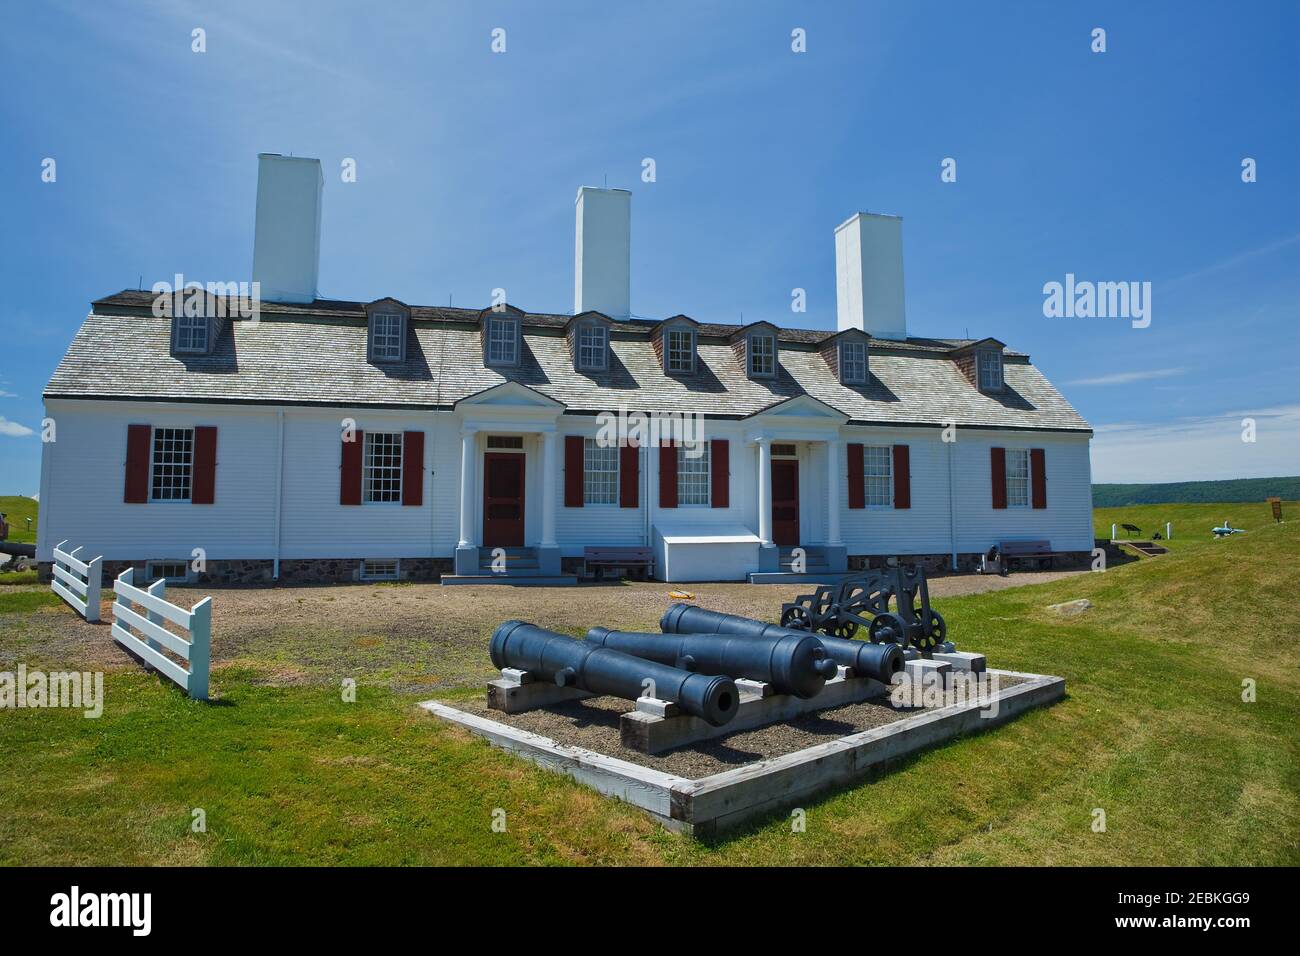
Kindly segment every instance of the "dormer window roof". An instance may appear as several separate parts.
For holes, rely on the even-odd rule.
[[[748,378],[755,379],[767,379],[776,378],[778,371],[778,351],[777,328],[766,322],[756,322],[741,328],[731,336],[731,342],[738,359],[744,366]]]
[[[609,363],[609,348],[611,319],[597,311],[586,311],[572,317],[565,327],[570,353],[575,370],[582,372],[594,372],[607,370]]]
[[[481,330],[484,363],[489,367],[515,367],[520,364],[522,349],[522,310],[506,304],[485,310],[480,314]]]
[[[995,338],[987,338],[977,341],[968,343],[955,350],[952,355],[959,368],[968,380],[980,391],[986,393],[995,393],[1004,390],[1004,356],[1005,344]]]
[[[406,345],[410,310],[405,304],[391,297],[386,297],[370,303],[366,306],[368,328],[367,339],[367,360],[376,364],[402,363],[406,357]]]
[[[824,341],[819,349],[824,359],[841,384],[851,386],[865,386],[871,383],[869,356],[871,336],[864,331],[856,329],[846,329]]]
[[[672,375],[694,374],[697,363],[697,336],[698,322],[684,315],[678,315],[661,321],[652,334],[652,341],[661,361],[665,374]]]

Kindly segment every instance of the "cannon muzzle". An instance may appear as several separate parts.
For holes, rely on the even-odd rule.
[[[733,635],[751,640],[769,640],[792,635],[809,636],[809,633],[685,604],[672,604],[661,618],[661,628],[666,633],[709,633]],[[895,644],[873,643],[824,635],[817,635],[827,654],[837,664],[853,668],[855,675],[874,678],[884,683],[890,683],[894,674],[903,671],[905,660],[901,647]]]
[[[715,726],[726,725],[736,714],[739,701],[737,689],[731,677],[700,674],[591,644],[516,620],[503,623],[494,632],[490,641],[490,657],[495,666],[526,670],[560,686],[571,687],[599,695],[607,694],[633,700],[646,694],[677,704],[684,712],[698,717]]]
[[[603,647],[692,671],[723,674],[733,678],[745,678],[771,683],[777,692],[808,699],[820,692],[826,680],[837,672],[835,661],[829,658],[818,636],[796,632],[757,639],[720,633],[698,633],[680,634],[613,631],[603,627],[595,627],[588,632],[586,641]]]

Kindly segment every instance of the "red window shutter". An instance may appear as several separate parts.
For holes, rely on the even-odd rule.
[[[342,441],[342,456],[340,486],[340,505],[360,505],[362,501],[362,456],[364,444],[364,432],[358,429],[353,434],[353,441]]]
[[[584,461],[585,439],[581,436],[565,436],[564,457],[564,507],[582,507],[584,502]]]
[[[1007,509],[1006,471],[1005,449],[1000,447],[992,447],[991,452],[991,471],[992,505],[993,509]]]
[[[853,509],[863,509],[865,505],[864,460],[863,444],[858,443],[848,443],[847,451],[848,508]]]
[[[620,478],[619,505],[623,508],[636,508],[639,503],[639,447],[628,444],[620,447]]]
[[[893,478],[894,490],[894,509],[910,509],[910,450],[908,445],[894,445],[892,451]]]
[[[729,506],[729,441],[724,439],[712,439],[711,444],[711,508],[725,508]]]
[[[677,470],[677,448],[670,444],[663,444],[659,451],[659,505],[663,508],[676,508],[678,503]]]
[[[1031,488],[1032,497],[1031,501],[1033,509],[1045,509],[1047,505],[1045,464],[1045,449],[1031,449],[1030,454]]]
[[[402,468],[402,506],[422,506],[424,462],[424,431],[405,431],[403,435]]]
[[[191,500],[192,504],[213,504],[215,500],[215,480],[217,437],[217,428],[212,426],[195,426]]]
[[[149,494],[149,480],[152,426],[145,424],[133,424],[128,426],[127,454],[125,469],[124,503],[147,503]]]

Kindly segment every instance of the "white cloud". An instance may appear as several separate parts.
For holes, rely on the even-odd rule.
[[[1075,380],[1064,384],[1079,386],[1099,386],[1123,384],[1152,379],[1166,378],[1183,374],[1188,370],[1184,368],[1166,368],[1141,371],[1121,372],[1100,376]]]
[[[34,434],[33,430],[23,425],[0,416],[0,436],[17,437],[24,437]]]
[[[1213,416],[1181,418],[1162,423],[1120,423],[1096,426],[1091,453],[1094,483],[1164,482],[1300,475],[1300,404],[1260,409],[1246,409]],[[1243,419],[1255,420],[1255,442],[1242,441]]]

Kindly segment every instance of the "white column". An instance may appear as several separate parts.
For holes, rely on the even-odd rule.
[[[543,432],[543,454],[542,458],[543,478],[542,534],[541,547],[556,547],[555,526],[555,501],[557,494],[557,469],[556,456],[557,434],[554,429]]]
[[[831,438],[826,444],[827,492],[826,505],[827,509],[826,540],[828,546],[837,546],[842,545],[840,525],[840,506],[841,470],[840,442],[838,438]]]
[[[460,490],[460,527],[458,547],[463,548],[472,546],[476,543],[473,531],[473,490],[475,486],[476,429],[467,427],[462,429],[462,452]]]
[[[770,439],[763,437],[756,439],[759,451],[758,496],[758,519],[760,543],[761,547],[768,547],[772,545],[771,448]]]

